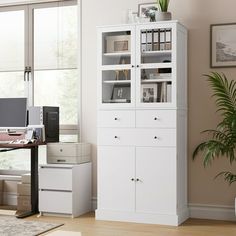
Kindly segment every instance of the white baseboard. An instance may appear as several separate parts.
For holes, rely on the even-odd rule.
[[[206,219],[219,220],[236,221],[235,211],[235,207],[233,206],[216,205],[202,204],[189,204],[189,217],[191,218]],[[98,198],[94,197],[92,199],[92,209],[95,211],[97,208],[97,199]]]
[[[189,204],[190,216],[190,218],[209,219],[217,220],[221,220],[236,221],[235,210],[234,206],[213,205],[204,204]]]

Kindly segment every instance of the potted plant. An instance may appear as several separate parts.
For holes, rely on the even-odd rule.
[[[156,21],[171,20],[171,14],[172,13],[168,12],[169,1],[171,0],[157,0],[157,4],[158,4],[160,10],[158,11],[156,11],[155,15],[155,19]]]
[[[204,166],[208,165],[216,158],[227,158],[231,165],[236,159],[236,96],[236,81],[233,80],[229,81],[224,74],[213,72],[209,75],[206,75],[211,86],[213,90],[213,97],[216,97],[217,112],[219,112],[223,120],[217,125],[216,129],[202,131],[207,133],[211,136],[208,140],[201,143],[196,147],[193,153],[193,159],[195,159],[198,153],[201,152],[203,153],[203,162]],[[221,176],[230,184],[236,181],[236,174],[229,171],[222,171],[215,177]]]

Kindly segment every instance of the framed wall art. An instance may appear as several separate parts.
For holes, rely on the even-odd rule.
[[[236,65],[236,23],[229,23],[227,24],[213,24],[210,26],[211,36],[211,60],[210,64],[212,68],[215,67],[235,67]]]

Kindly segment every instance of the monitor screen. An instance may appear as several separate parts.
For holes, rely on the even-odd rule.
[[[27,124],[27,98],[0,98],[0,129],[22,128],[25,128]]]

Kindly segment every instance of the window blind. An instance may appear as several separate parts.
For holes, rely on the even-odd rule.
[[[10,6],[19,5],[30,4],[39,3],[54,2],[58,2],[69,1],[67,0],[1,0],[0,3],[0,7],[3,6]]]

